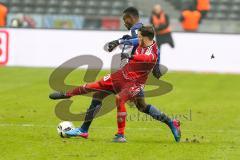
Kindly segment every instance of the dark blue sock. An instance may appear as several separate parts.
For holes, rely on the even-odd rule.
[[[148,114],[149,115],[154,118],[154,119],[162,122],[168,125],[170,124],[171,120],[168,116],[153,106],[151,105],[147,105],[146,110],[145,108],[144,113]]]
[[[98,100],[95,100],[93,99],[90,106],[87,111],[84,122],[81,127],[82,130],[86,132],[88,132],[88,130],[91,124],[93,119],[100,109],[102,104],[102,102]]]

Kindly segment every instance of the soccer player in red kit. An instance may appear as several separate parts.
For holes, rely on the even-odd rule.
[[[91,83],[86,84],[82,86],[76,88],[63,94],[58,92],[52,93],[50,96],[51,99],[60,99],[69,98],[73,96],[85,94],[98,91],[116,93],[116,98],[118,126],[118,135],[122,135],[120,140],[118,137],[116,140],[118,142],[125,142],[126,140],[124,134],[125,127],[126,121],[126,114],[127,116],[125,104],[128,100],[134,100],[135,96],[143,89],[149,74],[152,70],[157,61],[158,49],[156,44],[153,39],[154,37],[154,29],[150,26],[144,26],[138,30],[138,37],[139,45],[135,51],[135,52],[130,58],[128,54],[121,53],[129,59],[129,63],[128,63],[121,69],[120,69],[114,73],[108,75],[99,81]],[[74,131],[69,131],[65,133],[70,136],[74,136],[75,135]],[[180,137],[180,127],[175,131]]]

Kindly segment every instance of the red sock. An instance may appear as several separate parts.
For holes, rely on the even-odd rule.
[[[126,121],[126,117],[127,113],[125,112],[118,112],[117,118],[118,128],[118,134],[120,134],[124,135],[125,131]]]
[[[66,95],[71,97],[76,95],[80,95],[88,93],[87,89],[84,87],[87,85],[85,85],[78,87],[73,89],[73,90],[67,92]]]
[[[122,134],[124,135],[126,123],[126,118],[127,114],[125,104],[125,102],[123,102],[117,98],[117,118],[118,130],[118,134]]]

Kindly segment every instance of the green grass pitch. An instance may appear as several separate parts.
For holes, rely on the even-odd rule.
[[[96,119],[91,127],[89,139],[61,139],[56,132],[56,127],[60,121],[55,114],[54,109],[57,102],[48,99],[48,94],[52,91],[49,85],[48,80],[53,69],[28,68],[12,67],[0,67],[0,151],[1,153],[0,160],[41,160],[50,159],[57,160],[110,159],[137,159],[151,160],[155,159],[178,160],[223,160],[227,159],[232,160],[238,160],[240,155],[240,75],[220,74],[200,74],[194,73],[172,72],[166,74],[163,79],[173,84],[174,88],[170,93],[159,97],[147,98],[147,101],[171,116],[178,116],[182,123],[182,141],[176,144],[169,130],[164,124],[148,119],[141,114],[133,107],[128,107],[128,114],[134,117],[131,120],[128,118],[126,134],[128,142],[124,144],[114,144],[111,140],[116,130],[116,110]],[[90,102],[90,98],[82,97],[74,97],[74,103],[72,109],[73,114],[85,111]],[[69,83],[80,84],[84,71],[74,71],[67,81]],[[77,126],[82,122],[73,122]],[[136,118],[139,113],[140,118]],[[106,72],[101,73],[103,76]]]

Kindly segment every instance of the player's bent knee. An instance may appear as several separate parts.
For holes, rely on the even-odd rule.
[[[146,107],[139,105],[138,104],[137,108],[140,112],[144,112]]]
[[[102,92],[97,92],[93,94],[93,99],[95,100],[102,101],[105,97]]]
[[[144,100],[140,99],[137,99],[135,103],[135,104],[137,108],[140,112],[144,112],[147,106],[147,105]]]

